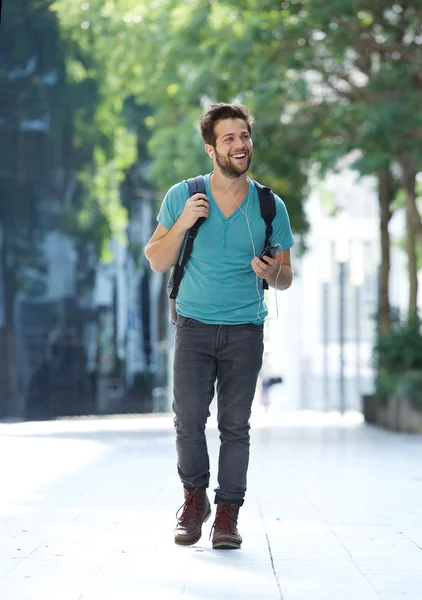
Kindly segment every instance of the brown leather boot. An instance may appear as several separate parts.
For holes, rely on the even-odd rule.
[[[189,488],[184,485],[185,502],[176,513],[176,517],[178,521],[174,533],[174,539],[176,544],[181,545],[192,545],[200,540],[202,533],[202,524],[208,520],[211,514],[211,508],[209,500],[206,493],[206,488]],[[177,515],[182,511],[180,517]]]
[[[237,524],[239,509],[238,505],[227,502],[218,502],[217,507],[217,514],[211,531],[212,535],[212,545],[214,549],[240,549],[243,540],[237,529]]]

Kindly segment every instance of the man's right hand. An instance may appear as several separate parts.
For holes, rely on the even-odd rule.
[[[187,200],[184,208],[182,213],[179,218],[179,223],[187,230],[191,228],[196,222],[198,218],[203,217],[208,218],[209,214],[209,209],[208,198],[205,194],[197,193]]]

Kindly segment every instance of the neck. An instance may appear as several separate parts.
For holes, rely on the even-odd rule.
[[[215,188],[219,190],[225,191],[229,190],[232,194],[236,195],[242,193],[246,193],[249,185],[247,174],[245,173],[235,178],[231,178],[224,176],[218,168],[213,171],[210,180]]]

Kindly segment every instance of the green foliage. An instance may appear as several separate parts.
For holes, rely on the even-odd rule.
[[[74,57],[68,68],[75,80],[80,82],[95,73],[100,103],[108,112],[121,117],[126,97],[135,96],[138,103],[154,107],[153,113],[147,117],[149,141],[148,149],[152,162],[148,177],[151,185],[155,181],[161,196],[175,182],[201,172],[209,171],[211,166],[206,156],[198,130],[199,117],[209,99],[244,101],[257,115],[255,177],[260,178],[287,201],[294,231],[303,232],[307,229],[302,203],[306,190],[306,176],[300,160],[307,136],[286,128],[279,120],[283,106],[278,79],[281,70],[275,65],[275,72],[266,65],[265,42],[255,21],[256,3],[244,2],[234,6],[229,2],[211,3],[197,0],[187,3],[164,0],[151,6],[149,2],[129,0],[117,2],[94,0],[80,7],[69,0],[58,0],[53,4],[67,36],[84,58]],[[269,28],[276,23],[277,11],[271,11],[265,26]],[[93,125],[84,121],[83,131],[86,138]],[[264,3],[263,10],[270,7],[272,3]],[[103,131],[105,126],[101,123],[97,130]]]
[[[410,321],[403,322],[396,314],[392,318],[392,327],[390,333],[379,337],[374,348],[374,360],[377,371],[377,390],[380,395],[388,395],[396,392],[402,377],[404,373],[416,371],[422,372],[422,334],[421,321],[418,316],[413,317]]]
[[[154,161],[152,175],[159,174],[160,190],[165,191],[169,184],[198,172],[207,172],[212,168],[203,150],[203,142],[198,133],[198,118],[210,101],[235,101],[247,104],[256,117],[253,137],[255,152],[251,175],[270,186],[286,201],[294,231],[304,233],[308,228],[303,209],[303,201],[307,191],[306,162],[310,158],[307,127],[291,127],[283,123],[280,118],[284,109],[284,100],[279,77],[283,74],[283,64],[279,60],[269,62],[268,38],[272,27],[279,30],[278,15],[271,3],[263,3],[258,12],[258,3],[244,2],[234,4],[230,2],[210,3],[196,0],[187,4],[164,1],[152,17],[156,20],[162,14],[160,32],[149,37],[151,63],[157,71],[152,84],[146,92],[159,107],[151,131],[150,151]]]
[[[151,147],[155,165],[172,156],[171,169],[175,179],[184,177],[191,167],[185,158],[195,148],[187,136],[185,141],[178,140],[186,149],[175,143],[175,155],[160,152],[169,138],[160,132],[161,126],[177,131],[184,118],[191,115],[192,107],[205,106],[209,100],[229,101],[236,100],[246,103],[256,115],[255,137],[257,176],[271,185],[287,202],[295,231],[306,230],[302,209],[309,164],[318,163],[321,174],[334,168],[341,157],[353,150],[360,150],[355,166],[362,174],[377,174],[404,152],[421,158],[419,134],[422,116],[418,108],[422,82],[418,72],[422,50],[416,35],[420,14],[413,8],[394,6],[383,0],[375,6],[364,0],[356,6],[345,0],[329,3],[318,0],[276,3],[247,0],[237,3],[225,1],[209,3],[197,0],[186,5],[176,2],[162,2],[145,22],[146,28],[160,21],[160,28],[150,30],[150,65],[155,71],[149,97],[160,106],[160,117],[153,127]]]
[[[93,249],[97,259],[108,262],[113,258],[109,243],[112,239],[122,244],[126,244],[127,212],[121,201],[121,186],[127,170],[136,160],[136,136],[131,132],[123,110],[128,91],[123,85],[119,75],[124,65],[118,66],[110,57],[121,59],[122,45],[110,43],[102,34],[113,33],[117,36],[122,27],[114,19],[113,2],[88,2],[80,4],[59,1],[54,3],[51,8],[60,20],[63,39],[66,46],[66,78],[71,92],[71,112],[74,129],[74,147],[73,160],[78,172],[78,193],[75,197],[73,205],[66,208],[63,220],[63,229],[74,237],[80,254],[87,254]],[[110,29],[106,31],[96,26],[104,19]]]
[[[397,386],[397,393],[400,397],[404,397],[408,400],[410,405],[417,410],[422,411],[422,369],[420,370],[407,371],[400,376]]]
[[[404,53],[400,36],[415,30],[419,15],[410,9],[392,11],[390,3],[381,1],[376,7],[363,0],[357,8],[345,0],[328,3],[317,0],[277,3],[246,0],[241,2],[192,0],[188,3],[172,0],[153,3],[131,0],[111,1],[94,0],[81,6],[67,0],[57,0],[54,5],[64,30],[79,50],[68,62],[68,71],[78,83],[95,74],[101,110],[106,117],[93,123],[109,139],[127,97],[132,94],[141,102],[154,107],[154,112],[148,119],[150,141],[148,147],[153,161],[149,176],[162,194],[176,181],[210,169],[197,128],[199,115],[209,100],[245,102],[255,114],[256,177],[271,185],[287,202],[294,230],[303,233],[307,228],[302,206],[307,190],[306,184],[309,165],[317,161],[322,172],[334,167],[340,157],[354,149],[362,151],[355,167],[363,173],[377,173],[390,162],[392,153],[408,152],[419,154],[420,146],[416,132],[420,130],[422,115],[418,109],[420,84],[416,68],[421,51],[414,39],[407,44],[408,51]],[[90,125],[85,118],[83,131],[86,137]]]

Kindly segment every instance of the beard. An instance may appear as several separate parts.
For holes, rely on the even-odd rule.
[[[223,175],[229,178],[236,179],[248,171],[251,163],[252,157],[252,152],[248,154],[246,151],[247,159],[246,166],[236,165],[236,159],[232,159],[228,156],[218,153],[214,147],[216,162],[220,169]]]

